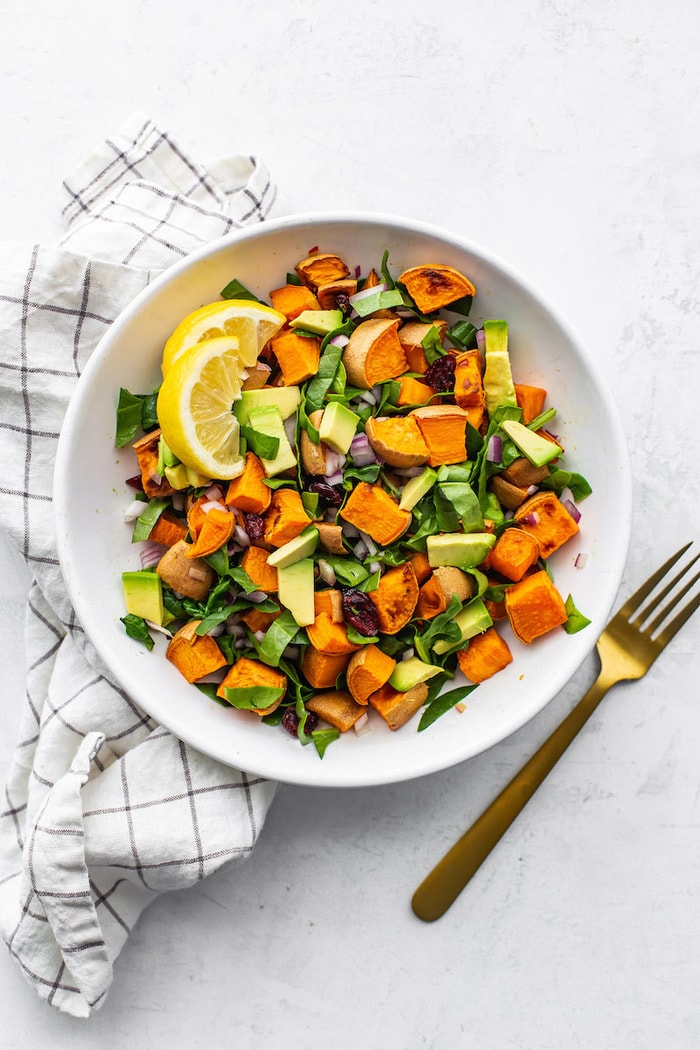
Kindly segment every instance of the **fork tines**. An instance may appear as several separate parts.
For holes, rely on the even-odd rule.
[[[692,567],[700,558],[700,554],[696,554],[669,582],[642,607],[642,605],[668,573],[680,560],[692,545],[692,540],[665,562],[628,600],[621,608],[618,615],[627,620],[637,611],[635,619],[630,621],[630,625],[641,630],[641,626],[653,613],[658,612],[653,620],[646,625],[642,633],[650,638],[656,633],[671,613],[678,610],[675,616],[653,640],[661,646],[666,645],[679,629],[700,606],[700,592],[684,607],[679,609],[679,604],[700,579],[699,571],[677,591],[663,607],[659,608],[664,599],[671,594]]]

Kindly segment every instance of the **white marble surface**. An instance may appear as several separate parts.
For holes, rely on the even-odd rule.
[[[301,0],[292,5],[124,0],[118,5],[5,0],[0,7],[1,236],[44,242],[58,235],[59,180],[86,151],[136,109],[149,113],[196,155],[207,159],[238,150],[264,156],[292,209],[352,207],[401,212],[445,225],[484,244],[524,271],[587,339],[616,397],[629,438],[635,491],[632,543],[623,590],[630,591],[657,562],[698,533],[697,447],[700,175],[700,20],[693,2],[530,0],[486,5],[467,0],[338,4]],[[281,788],[254,856],[243,869],[222,871],[195,889],[162,897],[145,913],[117,965],[115,985],[103,1009],[87,1022],[72,1021],[39,1004],[5,953],[0,953],[0,1048],[234,1044],[246,1049],[332,1048],[538,1050],[666,1047],[683,1050],[700,1046],[700,737],[698,620],[684,630],[644,680],[613,692],[448,915],[433,926],[419,923],[408,908],[414,886],[572,705],[596,675],[593,656],[542,715],[501,745],[457,768],[402,786],[349,792]],[[19,657],[26,576],[18,555],[2,540],[0,768],[4,769],[15,736],[22,679]]]

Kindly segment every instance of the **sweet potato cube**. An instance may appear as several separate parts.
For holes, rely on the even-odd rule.
[[[310,289],[303,285],[294,285],[288,284],[270,292],[270,297],[273,308],[286,316],[287,320],[291,321],[304,311],[320,308],[316,297]]]
[[[489,567],[514,582],[521,580],[525,574],[537,561],[539,557],[539,544],[533,536],[521,529],[510,527],[503,532],[489,554]]]
[[[364,646],[351,657],[346,672],[346,680],[348,689],[356,702],[367,707],[368,697],[388,681],[396,665],[396,660],[381,651],[374,643]]]
[[[419,550],[410,559],[410,561],[419,584],[423,583],[430,576],[433,571],[426,553]]]
[[[507,509],[515,511],[528,497],[528,489],[517,486],[506,480],[499,474],[492,476],[490,484],[491,489],[498,499],[501,505]]]
[[[413,615],[419,596],[419,588],[411,563],[407,562],[399,566],[390,569],[383,574],[375,591],[369,592],[369,597],[377,610],[380,631],[386,634],[395,634],[407,624]]]
[[[465,408],[485,406],[485,397],[483,385],[483,361],[479,350],[468,350],[457,355],[456,359],[454,393],[456,403],[461,407]]]
[[[268,564],[269,552],[263,548],[251,544],[244,552],[241,561],[241,566],[259,590],[272,593],[278,591],[278,577],[277,568]]]
[[[536,485],[549,476],[549,470],[547,466],[538,467],[533,464],[525,457],[519,457],[506,468],[498,476],[518,487],[526,489],[532,485]]]
[[[310,642],[319,652],[332,655],[350,654],[359,649],[360,645],[350,642],[348,638],[345,623],[335,623],[328,612],[321,612],[315,618],[314,623],[307,626],[306,631]]]
[[[344,620],[342,598],[342,592],[335,588],[330,588],[317,591],[314,594],[314,610],[316,616],[322,612],[328,613],[334,623],[342,623]]]
[[[263,482],[266,477],[265,471],[258,457],[253,453],[248,451],[245,458],[245,466],[242,474],[232,480],[229,484],[225,499],[226,504],[237,508],[246,513],[262,514],[269,508],[272,496],[272,490]]]
[[[376,542],[386,547],[394,542],[408,529],[412,519],[411,512],[400,510],[398,503],[379,486],[361,481],[352,492],[339,515],[357,528],[365,532]]]
[[[239,614],[240,619],[247,625],[251,632],[266,631],[273,621],[281,615],[281,610],[277,612],[265,612],[253,607],[252,607]]]
[[[252,688],[256,687],[280,689],[286,690],[287,684],[287,678],[283,673],[256,660],[241,656],[231,668],[218,687],[216,695],[223,699],[227,699],[224,690],[228,688]],[[261,717],[271,713],[278,707],[284,696],[284,691],[276,701],[264,708],[251,708],[251,712]]]
[[[158,446],[161,433],[159,428],[146,434],[132,444],[137,459],[144,491],[149,498],[156,497],[164,497],[172,494],[174,490],[165,477],[158,474]]]
[[[317,689],[325,689],[335,687],[338,678],[346,669],[351,658],[351,653],[340,653],[336,654],[322,653],[312,645],[307,645],[304,650],[301,665],[302,672],[310,685]]]
[[[531,535],[537,541],[541,558],[546,559],[569,539],[579,532],[579,527],[554,492],[544,491],[536,493],[522,504],[515,512],[514,519],[523,531]]]
[[[295,267],[295,271],[300,280],[314,292],[317,292],[320,286],[347,278],[350,272],[346,264],[339,256],[328,253],[314,253],[298,263]]]
[[[409,268],[396,279],[404,285],[420,311],[430,313],[466,297],[474,296],[477,290],[471,281],[454,268],[444,264],[428,264]]]
[[[189,545],[182,539],[166,550],[157,565],[156,572],[167,585],[177,592],[200,602],[206,598],[216,579],[216,573],[203,558],[190,558],[188,555]]]
[[[174,515],[164,510],[158,518],[150,533],[149,538],[152,541],[170,547],[176,543],[185,539],[187,532],[186,526]]]
[[[466,648],[457,652],[458,663],[461,671],[470,681],[478,684],[488,679],[512,662],[512,656],[507,643],[494,628],[490,627],[481,634],[477,635],[470,640]]]
[[[423,374],[427,371],[428,363],[422,343],[431,328],[436,326],[439,330],[441,342],[444,342],[444,335],[447,325],[445,321],[437,321],[433,324],[416,321],[404,324],[398,331],[399,338],[408,362],[409,371]]]
[[[417,422],[411,415],[371,418],[366,421],[365,433],[375,453],[391,466],[406,468],[425,464],[428,458],[429,451]]]
[[[291,386],[299,384],[315,375],[318,370],[321,339],[302,336],[293,330],[285,330],[271,339],[270,345],[280,367],[284,381],[284,386]]]
[[[212,554],[228,542],[232,534],[235,521],[234,516],[230,511],[213,508],[204,513],[201,525],[198,529],[193,543],[189,545],[186,553],[189,558],[206,557]]]
[[[226,666],[227,661],[214,639],[208,635],[199,636],[195,632],[202,620],[192,620],[177,631],[168,644],[166,651],[166,657],[190,683],[194,682]]]
[[[543,570],[524,577],[521,581],[507,588],[505,592],[505,610],[513,632],[524,644],[529,644],[537,638],[565,622],[567,617],[564,601],[547,573]]]
[[[456,405],[435,405],[415,409],[411,414],[417,421],[428,449],[428,464],[432,467],[444,464],[461,463],[467,459],[466,442],[466,432],[467,414],[465,410]]]
[[[437,391],[432,387],[425,383],[423,383],[412,377],[404,376],[398,379],[400,389],[396,404],[403,407],[411,405],[423,405],[427,404]]]
[[[368,318],[356,326],[343,352],[343,361],[349,382],[359,388],[368,389],[377,384],[396,377],[408,371],[408,363],[397,333],[399,320],[390,318]]]
[[[522,421],[526,426],[542,412],[547,393],[546,389],[531,385],[514,383],[517,404],[522,409]]]
[[[297,536],[310,524],[311,520],[305,510],[300,495],[296,490],[289,488],[279,488],[273,492],[270,505],[264,517],[264,541],[274,547],[280,547]]]
[[[348,691],[341,690],[319,692],[306,701],[306,708],[315,713],[322,719],[341,732],[345,732],[351,728],[365,712],[365,708],[354,700]]]
[[[388,682],[369,697],[369,703],[381,716],[392,731],[396,731],[409,721],[425,703],[428,695],[428,685],[424,682],[417,685],[405,692],[396,691]]]
[[[420,588],[418,601],[416,607],[416,615],[424,619],[431,619],[440,613],[445,611],[447,607],[447,601],[439,580],[436,576],[431,576]]]

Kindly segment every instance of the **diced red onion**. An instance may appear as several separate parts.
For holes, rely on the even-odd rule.
[[[531,484],[531,485],[527,487],[526,491],[527,495],[532,495],[536,492],[538,491],[538,486],[535,484]]]
[[[240,543],[234,542],[230,542],[227,546],[227,551],[228,555],[241,553],[243,549]]]
[[[319,247],[320,246],[316,245],[309,249],[307,253],[308,255],[312,255],[318,252],[319,251]]]
[[[350,453],[355,463],[359,466],[363,466],[373,464],[377,462],[377,457],[368,439],[366,434],[362,433],[353,438],[350,448]]]
[[[539,521],[539,515],[535,512],[530,512],[525,515],[520,519],[520,523],[525,525],[532,526],[536,525]]]
[[[169,638],[173,638],[172,632],[163,626],[147,619],[145,621],[149,628],[155,631],[164,635]]]
[[[223,493],[220,487],[216,484],[212,484],[205,490],[204,495],[208,501],[216,501],[223,502]]]
[[[356,558],[361,561],[367,556],[367,550],[365,545],[361,539],[353,546],[353,552]]]
[[[166,547],[154,541],[147,541],[141,550],[139,556],[142,569],[151,568],[158,564],[166,549]]]
[[[283,652],[284,658],[294,661],[298,659],[300,650],[298,646],[288,645]]]
[[[206,572],[200,569],[195,566],[190,566],[188,569],[188,576],[196,580],[202,582],[208,579]]]
[[[348,522],[342,522],[342,528],[343,534],[350,539],[357,538],[359,535],[357,528]]]
[[[506,510],[504,513],[504,520],[512,520],[514,517],[514,512],[511,510]]]
[[[345,347],[349,341],[349,337],[346,335],[341,333],[331,338],[329,341],[330,344],[341,347]]]
[[[485,335],[483,329],[479,329],[476,333],[477,344],[481,347],[485,344]]]
[[[369,571],[373,574],[381,571],[381,562],[372,561],[369,566]]]
[[[383,282],[381,282],[369,288],[363,288],[362,290],[355,293],[349,297],[349,302],[353,304],[374,294],[387,290],[387,285]]]
[[[201,504],[201,509],[204,513],[208,513],[213,510],[221,510],[225,511],[226,509],[225,505],[219,500],[208,500]]]
[[[259,643],[263,641],[265,636],[265,632],[261,630],[257,630],[259,631],[254,632],[254,636],[255,640],[259,642]]]
[[[368,556],[372,556],[376,555],[378,548],[370,536],[362,530],[359,530],[360,539],[364,543]]]
[[[336,473],[340,468],[340,455],[334,450],[327,447],[325,449],[325,462],[326,476]]]
[[[496,434],[492,434],[488,441],[486,455],[486,460],[495,463],[500,462],[502,455],[502,440],[500,436]]]
[[[581,517],[581,513],[575,505],[570,499],[567,498],[562,500],[562,504],[576,523],[580,521]]]
[[[254,591],[242,594],[243,597],[255,604],[261,603],[268,598],[268,593],[261,590],[254,590]]]
[[[228,634],[234,637],[241,637],[245,636],[245,629],[242,623],[238,619],[237,615],[234,614],[233,616],[229,616],[225,622],[226,626],[226,630]]]
[[[317,563],[321,579],[331,587],[335,585],[336,581],[336,577],[334,569],[328,562],[323,559],[319,558]]]
[[[223,634],[225,630],[225,623],[222,622],[212,627],[207,633],[210,637],[217,637]]]
[[[402,657],[402,661],[406,661],[412,658],[415,654],[413,648],[408,648],[403,652]]]
[[[235,525],[233,532],[236,541],[244,548],[249,547],[251,542],[247,532],[241,525]]]
[[[123,513],[123,521],[128,524],[136,520],[143,512],[147,505],[147,503],[142,500],[137,500],[135,499],[126,507]]]
[[[366,733],[371,731],[371,726],[367,712],[364,712],[354,724],[354,730],[357,735],[363,735]]]
[[[374,394],[370,391],[363,391],[358,397],[358,399],[372,406],[377,405],[377,400]]]
[[[185,492],[182,490],[176,490],[170,496],[173,510],[178,511],[184,510],[185,504]]]
[[[588,556],[587,553],[581,552],[576,557],[574,561],[574,566],[578,569],[583,569],[586,564]]]
[[[244,649],[249,647],[249,643],[247,638],[238,638],[234,643],[234,648],[237,650]]]
[[[325,477],[326,482],[330,485],[333,486],[342,484],[343,480],[343,472],[339,470],[331,474],[326,474]]]
[[[357,264],[354,271],[355,275],[355,279],[359,279],[361,275],[361,267]]]
[[[163,479],[163,475],[154,470],[149,472],[148,476],[151,481],[156,485],[161,486]]]

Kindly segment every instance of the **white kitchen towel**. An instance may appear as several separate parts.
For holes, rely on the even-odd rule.
[[[118,314],[154,276],[197,247],[246,224],[264,221],[276,194],[265,167],[253,157],[229,157],[209,169],[195,162],[149,119],[136,114],[117,135],[105,140],[65,182],[67,235],[58,246],[0,245],[0,522],[28,564],[33,578],[26,612],[26,688],[24,698],[5,696],[4,702],[22,704],[21,729],[0,807],[0,928],[10,952],[41,998],[62,1011],[84,1017],[103,1003],[113,978],[113,965],[142,909],[160,892],[193,884],[228,862],[249,857],[273,797],[276,785],[202,756],[157,725],[109,677],[77,621],[65,591],[57,559],[51,501],[54,456],[63,416],[78,377],[96,344]]]

